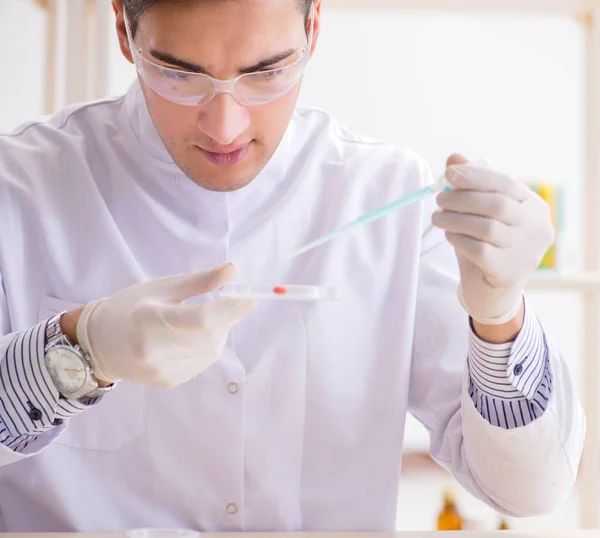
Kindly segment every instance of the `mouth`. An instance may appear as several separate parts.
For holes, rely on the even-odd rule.
[[[250,147],[250,143],[248,143],[229,151],[212,151],[198,147],[198,148],[209,162],[216,166],[222,167],[225,166],[235,166],[241,163],[248,153]]]

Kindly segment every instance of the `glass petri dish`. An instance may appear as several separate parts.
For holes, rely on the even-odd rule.
[[[323,286],[293,285],[281,285],[271,286],[265,285],[233,284],[225,284],[220,291],[221,297],[232,298],[246,298],[263,300],[304,301],[333,300],[339,300],[339,294],[335,288]]]
[[[139,529],[133,529],[126,532],[127,538],[197,538],[201,535],[199,532],[185,529],[161,529],[141,528]]]

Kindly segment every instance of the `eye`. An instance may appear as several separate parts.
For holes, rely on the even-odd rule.
[[[258,72],[257,75],[261,77],[264,80],[271,80],[275,78],[281,74],[284,68],[280,68],[278,69],[261,72]]]
[[[169,69],[164,69],[163,71],[163,75],[168,78],[178,80],[185,81],[189,79],[190,78],[190,74],[182,71],[173,70]]]

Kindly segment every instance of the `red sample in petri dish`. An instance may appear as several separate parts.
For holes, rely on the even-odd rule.
[[[327,300],[339,300],[340,296],[335,288],[321,286],[299,285],[255,285],[244,283],[229,283],[224,285],[220,290],[220,297],[237,298],[245,298],[282,301],[304,301]]]

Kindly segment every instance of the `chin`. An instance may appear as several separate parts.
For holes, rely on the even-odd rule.
[[[249,166],[240,166],[227,169],[216,169],[216,167],[199,167],[195,169],[180,167],[187,177],[204,189],[215,192],[233,192],[242,189],[251,183],[260,173],[268,162],[268,159],[264,164]]]
[[[215,192],[234,192],[241,189],[245,187],[252,182],[252,179],[246,181],[230,182],[208,182],[204,179],[202,180],[192,180],[201,187],[207,190]]]
[[[201,173],[185,173],[194,183],[207,190],[215,192],[233,192],[245,187],[253,181],[257,175],[241,172],[236,175],[232,172],[230,177],[217,177],[219,176],[199,172]]]

